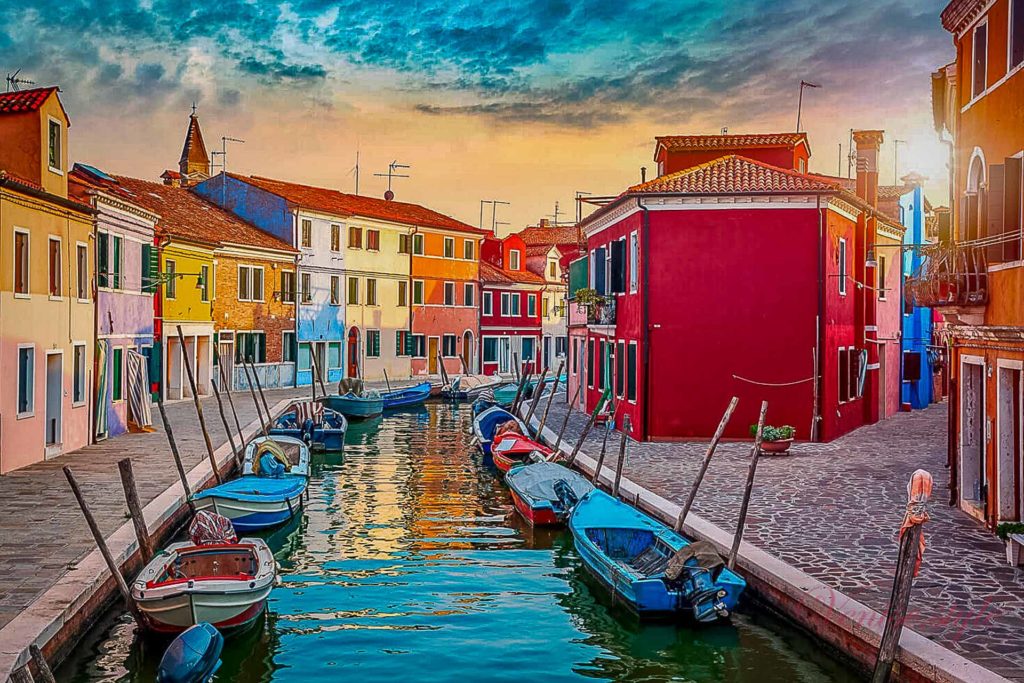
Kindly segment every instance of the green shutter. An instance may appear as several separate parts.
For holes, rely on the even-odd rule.
[[[109,282],[108,275],[109,268],[108,233],[97,233],[97,283],[99,287],[107,287]]]
[[[588,258],[585,256],[570,263],[569,268],[569,299],[574,299],[577,290],[588,287],[589,280],[588,263]]]
[[[374,336],[374,353],[375,357],[380,357],[380,335],[378,331]]]

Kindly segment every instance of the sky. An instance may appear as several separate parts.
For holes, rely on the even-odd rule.
[[[951,39],[938,22],[943,3],[924,0],[731,0],[533,0],[478,2],[463,0],[300,0],[278,3],[261,0],[35,0],[31,3],[0,2],[0,72],[16,70],[39,85],[59,85],[71,120],[71,158],[111,172],[155,180],[165,168],[176,168],[193,101],[209,148],[220,148],[222,135],[243,139],[227,148],[229,170],[354,191],[358,151],[361,194],[382,196],[388,180],[378,176],[393,160],[411,167],[392,183],[397,199],[421,203],[475,225],[480,221],[481,200],[500,200],[495,219],[485,206],[483,222],[505,233],[553,216],[558,202],[560,221],[575,217],[575,192],[612,195],[639,181],[642,165],[652,178],[655,135],[794,131],[800,79],[821,85],[805,91],[801,123],[811,138],[811,171],[845,174],[850,128],[885,129],[881,166],[882,183],[913,170],[929,176],[928,193],[934,204],[947,204],[945,152],[931,126],[930,72],[954,58]]]

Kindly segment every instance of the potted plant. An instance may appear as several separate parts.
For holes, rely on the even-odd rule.
[[[1024,523],[1020,522],[1005,522],[1000,524],[996,528],[996,533],[1006,544],[1007,561],[1012,566],[1020,566],[1024,557]]]
[[[596,289],[590,288],[579,288],[574,294],[573,299],[578,307],[578,311],[590,310],[604,302],[604,297],[597,293]]]
[[[785,425],[778,427],[769,425],[765,425],[762,430],[762,436],[761,451],[767,453],[772,453],[779,454],[787,452],[793,442],[795,435],[795,428],[789,425]],[[750,429],[751,435],[756,437],[757,425],[751,425]]]

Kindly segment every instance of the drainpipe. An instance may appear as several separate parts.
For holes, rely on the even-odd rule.
[[[821,380],[823,376],[823,361],[822,354],[824,330],[825,294],[825,233],[824,218],[821,206],[821,194],[816,196],[816,209],[818,216],[819,229],[818,234],[818,277],[817,310],[815,337],[815,374],[814,383],[816,388],[814,404],[812,406],[812,441],[821,441],[821,432],[823,396],[823,388]]]
[[[650,215],[648,207],[644,204],[642,199],[638,198],[637,203],[643,214],[641,248],[642,270],[642,278],[641,282],[643,302],[642,310],[643,355],[645,372],[644,376],[643,409],[641,420],[644,438],[649,439],[650,405],[650,383],[648,374],[650,366],[650,351],[649,294],[649,249]]]

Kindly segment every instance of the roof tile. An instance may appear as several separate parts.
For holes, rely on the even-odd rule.
[[[660,136],[655,138],[657,143],[670,151],[693,150],[721,150],[762,147],[794,146],[801,142],[807,143],[807,133],[765,133],[758,134],[704,135],[684,135]]]
[[[656,178],[648,182],[630,187],[628,192],[638,194],[664,193],[705,194],[724,194],[769,192],[814,192],[833,191],[839,188],[838,183],[829,182],[821,178],[769,165],[762,162],[735,155],[728,155],[694,167]]]
[[[0,114],[10,114],[37,111],[51,94],[58,91],[58,87],[37,88],[29,90],[13,91],[0,94]]]
[[[532,284],[543,285],[547,282],[542,277],[530,271],[512,271],[494,266],[493,264],[481,260],[479,266],[479,278],[482,284]]]
[[[582,233],[577,225],[571,226],[550,226],[546,227],[536,226],[528,227],[517,233],[527,246],[543,246],[566,245],[577,246],[582,240]]]

